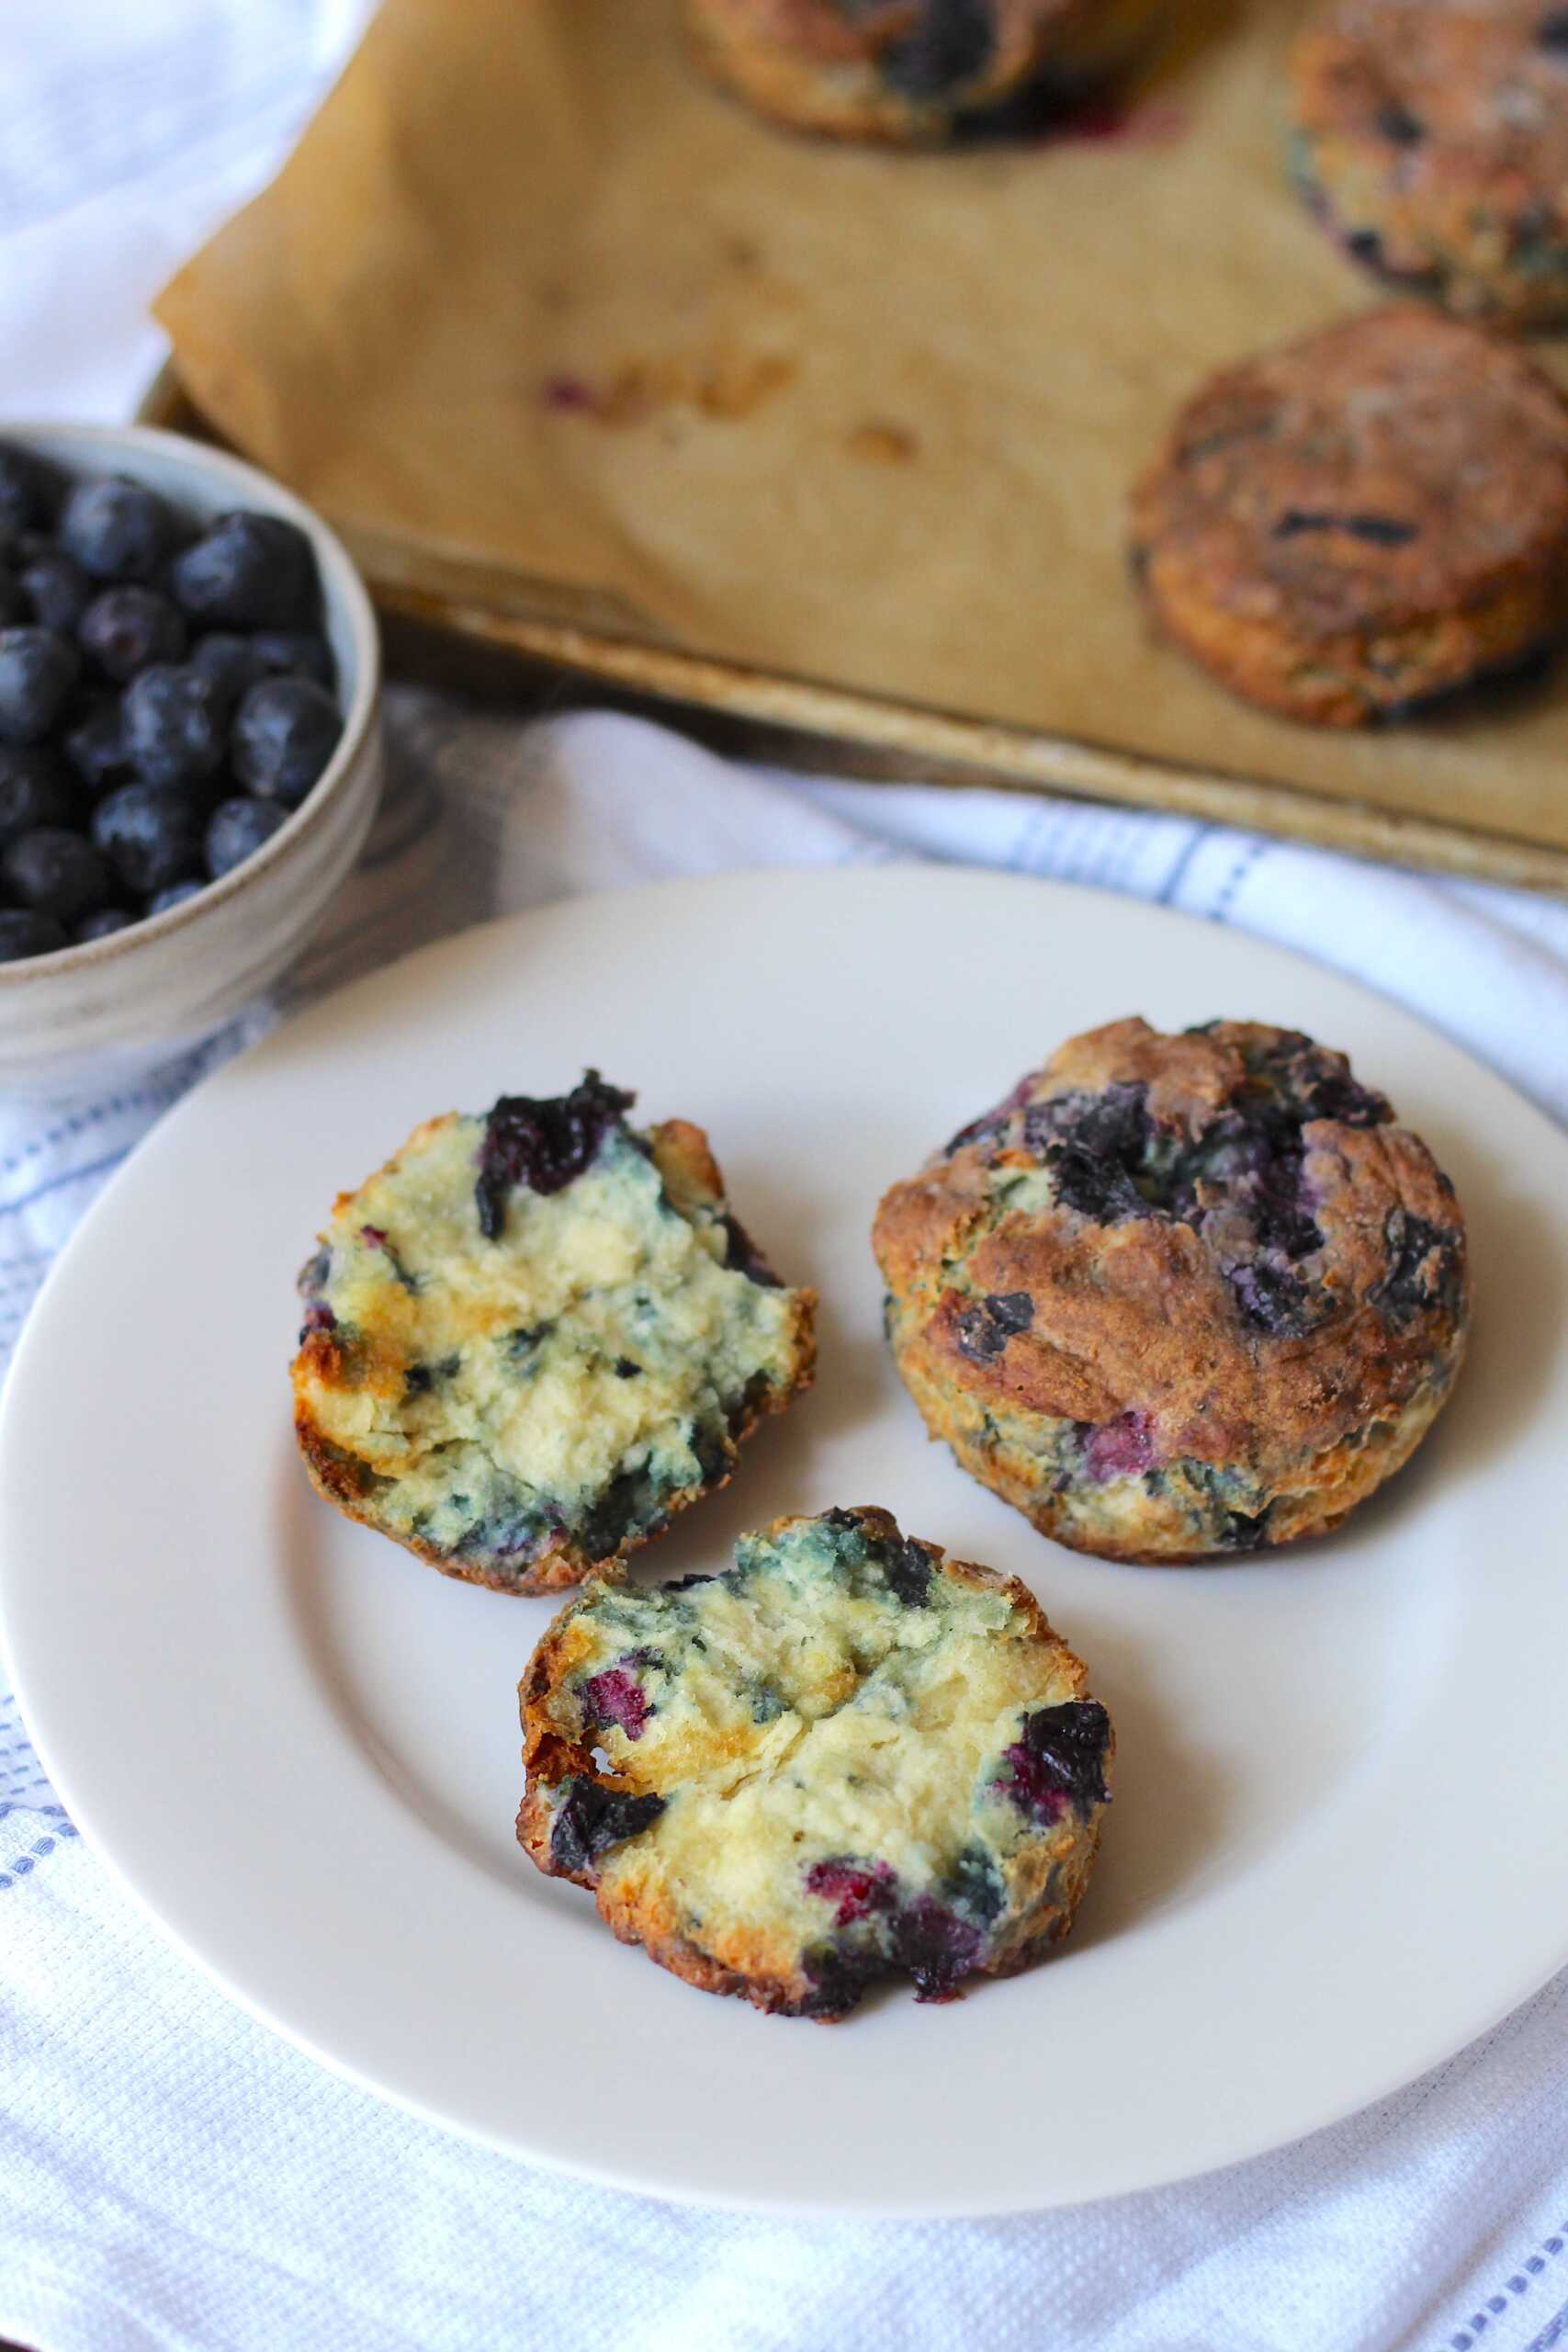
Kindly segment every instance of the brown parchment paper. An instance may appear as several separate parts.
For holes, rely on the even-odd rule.
[[[279,179],[185,268],[159,302],[187,390],[226,435],[335,517],[387,544],[415,582],[422,554],[479,565],[525,589],[547,582],[554,610],[736,661],[1543,843],[1568,846],[1568,662],[1541,685],[1419,725],[1348,740],[1248,711],[1151,639],[1122,567],[1124,495],[1182,395],[1213,365],[1375,299],[1285,187],[1280,63],[1298,0],[1175,0],[1176,40],[1121,135],[910,156],[813,143],[771,130],[699,80],[683,53],[674,0],[390,0]]]

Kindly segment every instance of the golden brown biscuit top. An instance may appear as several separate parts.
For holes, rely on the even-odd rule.
[[[999,1408],[1119,1430],[1138,1469],[1183,1456],[1218,1463],[1259,1451],[1314,1453],[1412,1394],[1447,1349],[1466,1308],[1464,1223],[1451,1187],[1417,1137],[1394,1125],[1387,1101],[1351,1078],[1348,1062],[1298,1033],[1230,1022],[1169,1037],[1131,1019],[1077,1037],[882,1202],[873,1238],[902,1323],[938,1374]]]
[[[1562,218],[1562,192],[1568,184],[1568,9],[1528,0],[1336,0],[1303,31],[1292,60],[1300,119],[1306,131],[1361,141],[1394,175],[1398,191],[1414,196],[1460,181],[1481,195],[1490,188],[1500,217],[1517,220],[1526,206],[1539,210],[1542,228]]]
[[[1568,402],[1546,376],[1512,346],[1427,310],[1398,305],[1352,319],[1223,371],[1202,387],[1179,415],[1164,456],[1134,493],[1134,537],[1140,558],[1174,561],[1202,581],[1208,595],[1244,620],[1271,619],[1287,608],[1296,633],[1322,637],[1455,608],[1491,594],[1511,574],[1562,563],[1568,551]]]

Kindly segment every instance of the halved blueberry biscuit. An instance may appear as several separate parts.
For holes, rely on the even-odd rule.
[[[702,1990],[739,1994],[765,2011],[836,2018],[878,1977],[906,1973],[924,2000],[950,1997],[967,1975],[1013,1973],[1066,1932],[1088,1879],[1108,1797],[1113,1737],[1105,1708],[1085,1694],[1086,1673],[1022,1584],[904,1536],[885,1510],[863,1509],[784,1520],[739,1542],[731,1571],[660,1589],[592,1585],[557,1616],[520,1685],[527,1778],[517,1836],[539,1869],[591,1889],[614,1932]]]
[[[680,1120],[638,1132],[623,1116],[634,1100],[590,1073],[567,1097],[502,1097],[487,1118],[452,1114],[423,1124],[388,1166],[340,1200],[300,1282],[307,1314],[293,1373],[298,1438],[314,1484],[336,1506],[454,1576],[516,1594],[551,1590],[613,1566],[682,1508],[728,1481],[743,1437],[811,1381],[815,1294],[783,1287],[731,1214],[704,1132]]]
[[[1165,0],[683,0],[694,52],[714,77],[773,120],[815,132],[904,143],[938,141],[1028,91],[1070,97],[1122,63],[1165,6]]]
[[[1568,319],[1568,9],[1538,0],[1328,0],[1299,36],[1291,59],[1293,175],[1310,204],[1351,254],[1384,278],[1428,291],[1458,313],[1520,328],[1556,325]]]
[[[1521,667],[1562,636],[1568,622],[1568,403],[1556,385],[1513,345],[1424,308],[1404,304],[1348,320],[1222,370],[1200,389],[1179,415],[1163,455],[1134,492],[1131,538],[1134,571],[1161,629],[1237,694],[1298,720],[1341,727],[1397,718],[1480,679]]]
[[[1451,1186],[1418,1137],[1396,1125],[1387,1101],[1352,1078],[1347,1059],[1295,1032],[1229,1021],[1168,1036],[1134,1018],[1077,1037],[881,1202],[874,1227],[894,1359],[932,1435],[946,1441],[964,1467],[1060,1542],[1112,1558],[1172,1564],[1280,1544],[1333,1528],[1407,1460],[1448,1396],[1466,1343],[1468,1295],[1464,1221]]]

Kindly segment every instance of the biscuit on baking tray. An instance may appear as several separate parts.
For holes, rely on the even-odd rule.
[[[694,54],[715,79],[771,119],[797,129],[856,139],[911,144],[939,141],[1026,92],[1067,98],[1124,62],[1164,7],[1166,0],[683,0]]]
[[[1555,325],[1568,319],[1568,9],[1534,0],[1331,0],[1309,22],[1292,52],[1292,172],[1308,201],[1348,251],[1386,280],[1432,293],[1455,312],[1518,328]]]
[[[1067,1931],[1095,1857],[1114,1741],[1105,1708],[1085,1694],[1086,1673],[1022,1584],[904,1536],[885,1510],[836,1509],[742,1538],[728,1572],[662,1588],[593,1584],[566,1605],[538,1646],[520,1689],[527,1781],[517,1836],[539,1869],[591,1889],[614,1932],[702,1990],[739,1994],[765,2011],[833,2018],[850,2010],[876,1978],[906,1974],[925,2000],[948,1997],[968,1975],[1013,1973]]]
[[[1516,347],[1427,309],[1403,304],[1354,318],[1220,371],[1184,406],[1161,457],[1134,494],[1133,563],[1150,609],[1164,632],[1237,694],[1294,718],[1338,727],[1396,718],[1479,679],[1519,667],[1560,636],[1568,623],[1568,401]]]
[[[501,1099],[487,1117],[449,1114],[424,1123],[385,1168],[340,1200],[301,1280],[307,1315],[293,1374],[298,1438],[314,1484],[331,1502],[451,1575],[514,1594],[550,1590],[614,1566],[690,1503],[728,1482],[741,1442],[764,1413],[782,1410],[813,1374],[815,1295],[782,1286],[731,1214],[704,1132],[681,1120],[639,1132],[623,1116],[634,1100],[590,1073],[569,1096]]]
[[[881,1202],[873,1238],[886,1283],[893,1358],[929,1428],[974,1476],[1059,1542],[1113,1559],[1174,1564],[1281,1544],[1331,1529],[1406,1462],[1449,1395],[1465,1344],[1468,1305],[1464,1222],[1452,1188],[1419,1138],[1396,1124],[1385,1099],[1353,1080],[1346,1058],[1292,1031],[1228,1021],[1168,1036],[1133,1018],[1075,1038]]]

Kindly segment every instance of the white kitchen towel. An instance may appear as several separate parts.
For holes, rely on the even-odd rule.
[[[987,2224],[805,2226],[681,2211],[562,2179],[468,2146],[333,2079],[238,2012],[166,1946],[76,1838],[0,1690],[0,2335],[58,2352],[506,2352],[549,2343],[567,2352],[1545,2352],[1568,2335],[1568,1977],[1423,2083],[1311,2142],[1203,2181],[1077,2212]],[[1290,942],[1404,999],[1568,1118],[1568,910],[1555,902],[1375,869],[1185,822],[1023,798],[812,783],[728,769],[664,731],[598,716],[527,728],[405,693],[394,698],[392,785],[365,861],[308,958],[274,1002],[130,1080],[47,1111],[0,1104],[0,1363],[46,1270],[93,1195],[163,1109],[294,1003],[440,932],[500,910],[659,874],[917,855],[970,859],[1129,892]],[[6,0],[0,42],[0,404],[13,417],[125,414],[159,352],[144,307],[164,275],[273,167],[367,13],[359,0]]]

